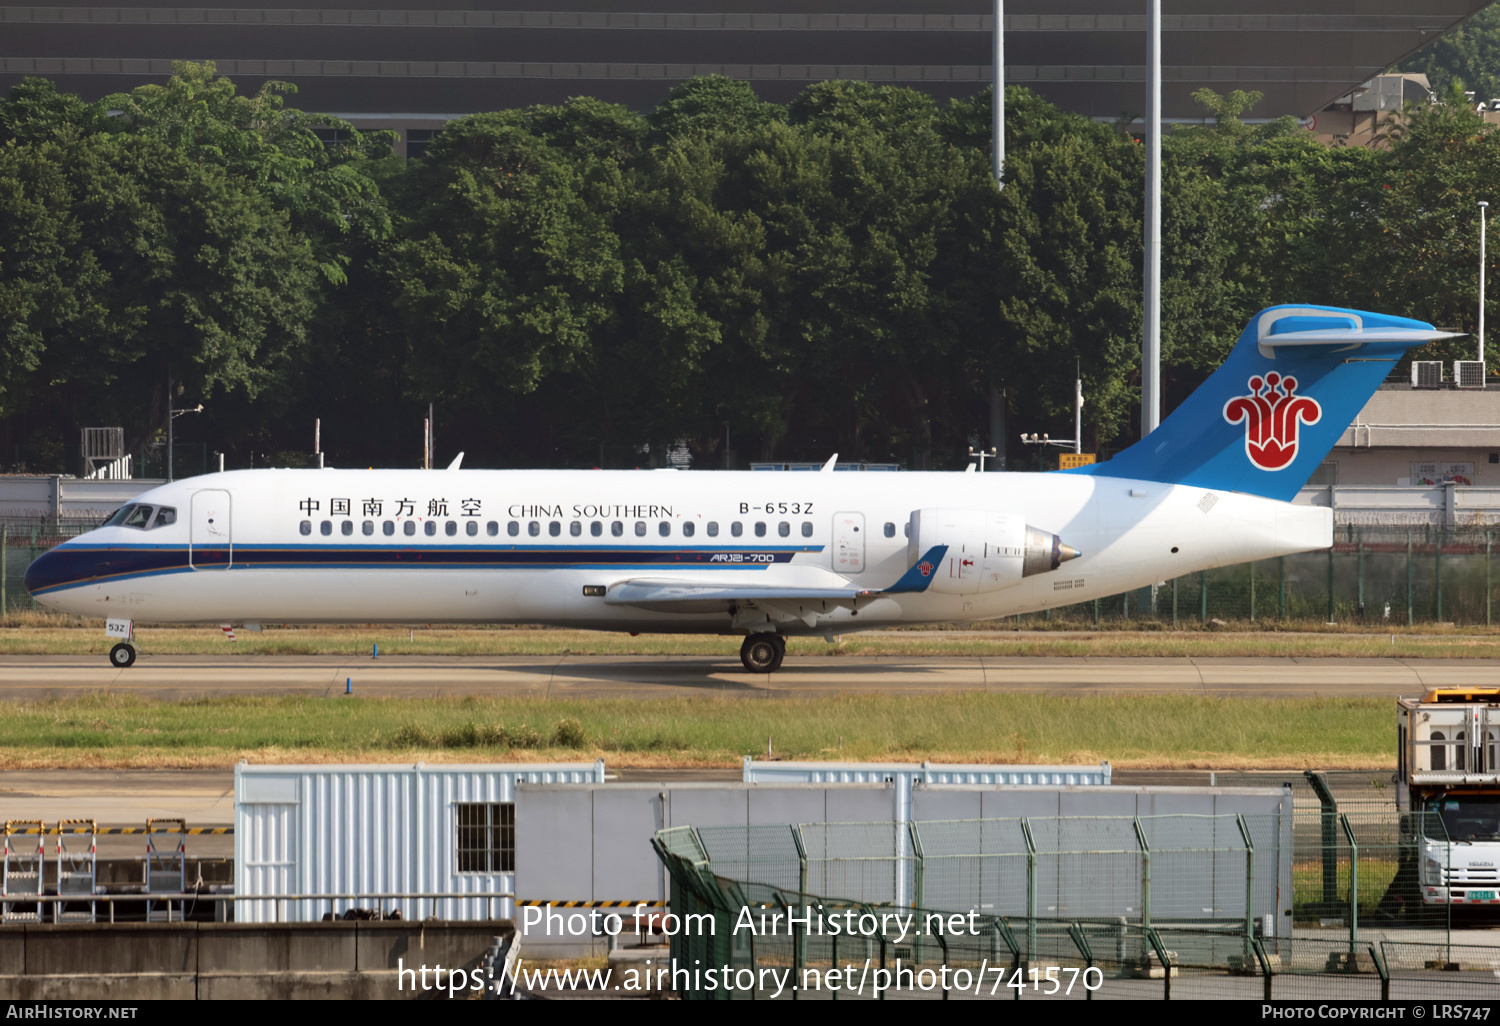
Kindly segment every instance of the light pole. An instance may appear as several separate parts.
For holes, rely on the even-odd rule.
[[[1478,360],[1482,365],[1484,360],[1485,302],[1486,267],[1486,214],[1488,205],[1487,201],[1478,201],[1481,217],[1481,227],[1479,281],[1478,345]]]
[[[184,409],[175,409],[171,407],[174,398],[172,380],[169,375],[167,393],[167,404],[168,408],[166,478],[168,482],[173,481],[174,431],[173,423],[177,417],[189,413],[201,413],[204,408],[201,403],[194,408]],[[179,393],[182,386],[177,385]]]
[[[992,40],[993,83],[992,104],[992,173],[998,189],[1003,190],[1004,184],[1003,179],[1005,154],[1004,131],[1004,0],[995,0]]]

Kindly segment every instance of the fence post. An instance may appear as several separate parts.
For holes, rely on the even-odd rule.
[[[1178,625],[1178,582],[1179,578],[1175,577],[1172,580],[1172,624],[1174,631]]]
[[[1068,924],[1068,932],[1079,952],[1085,962],[1085,1000],[1093,1000],[1093,991],[1087,988],[1087,969],[1094,967],[1094,957],[1086,936],[1076,921]]]
[[[791,830],[799,860],[799,900],[807,911],[808,905],[806,898],[808,891],[808,860],[799,825],[793,824]],[[805,961],[805,949],[806,941],[805,932],[799,937],[794,927],[792,931],[794,968],[799,968]],[[826,858],[827,848],[827,840],[825,835],[824,844],[824,853]],[[793,999],[797,998],[794,990]],[[800,978],[800,972],[795,974]]]
[[[1388,966],[1372,943],[1368,949],[1381,981],[1381,1001],[1390,1001],[1390,979]]]
[[[1346,815],[1341,813],[1339,820],[1351,849],[1350,898],[1349,908],[1350,932],[1350,953],[1352,962],[1356,952],[1358,941],[1358,870],[1359,864],[1358,845]]]
[[[1207,570],[1200,571],[1200,622],[1206,624],[1208,620],[1208,600],[1207,577]]]
[[[1098,627],[1100,620],[1100,600],[1096,597],[1093,603],[1093,620],[1094,626]]]
[[[1445,529],[1439,529],[1434,545],[1435,571],[1435,582],[1436,588],[1435,605],[1436,611],[1435,622],[1442,622],[1443,618],[1442,583],[1442,564],[1441,559],[1443,539],[1445,534]]]
[[[1279,560],[1278,610],[1280,619],[1285,620],[1287,616],[1286,599],[1286,561],[1284,555]]]
[[[1309,770],[1303,774],[1319,799],[1321,807],[1322,883],[1321,908],[1325,913],[1335,907],[1337,900],[1337,805],[1322,773]]]
[[[1249,571],[1249,616],[1250,622],[1254,622],[1256,618],[1256,587],[1255,561],[1251,561],[1248,565]]]
[[[8,525],[0,525],[0,618],[5,615],[8,609],[7,598],[8,554]]]
[[[1138,817],[1133,817],[1133,823],[1135,832],[1142,858],[1141,898],[1142,904],[1142,920],[1143,928],[1149,932],[1151,923],[1150,912],[1151,873],[1150,864],[1150,850]]]
[[[914,910],[923,908],[925,899],[925,858],[916,822],[908,822],[908,832],[912,842],[915,861],[914,872],[912,906]],[[920,963],[922,947],[919,933],[914,938],[914,954],[916,962]]]
[[[1327,623],[1335,623],[1334,576],[1334,549],[1331,544],[1328,550],[1326,582],[1327,588]]]
[[[1413,605],[1412,542],[1412,532],[1408,529],[1407,536],[1406,577],[1407,624],[1409,628],[1413,625]]]
[[[1164,1000],[1171,1000],[1171,989],[1172,967],[1164,944],[1155,930],[1147,927],[1144,932],[1150,947],[1155,950],[1164,970]]]
[[[1485,622],[1487,627],[1492,626],[1491,587],[1491,559],[1492,535],[1491,531],[1486,531],[1485,556]]]
[[[1038,864],[1037,851],[1028,818],[1022,817],[1020,823],[1027,852],[1026,905],[1027,909],[1027,959],[1028,965],[1037,950],[1037,924],[1039,891],[1038,884]]]
[[[1356,610],[1359,618],[1363,619],[1366,610],[1365,605],[1365,581],[1364,546],[1362,538],[1357,543],[1357,601]]]
[[[1252,839],[1243,815],[1237,813],[1236,820],[1245,847],[1246,867],[1246,890],[1244,964],[1248,967],[1253,953],[1252,946],[1254,938],[1254,870],[1255,853]]]

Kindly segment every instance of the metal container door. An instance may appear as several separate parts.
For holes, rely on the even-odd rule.
[[[231,515],[232,500],[227,490],[200,490],[192,495],[191,506],[189,562],[194,570],[228,569],[232,560]]]
[[[865,561],[865,529],[864,514],[855,512],[841,512],[834,515],[833,524],[832,567],[835,571],[847,575],[855,575],[863,572]]]

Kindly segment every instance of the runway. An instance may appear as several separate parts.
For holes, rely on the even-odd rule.
[[[1391,697],[1417,694],[1433,686],[1500,687],[1500,659],[1194,658],[840,656],[791,658],[775,675],[749,675],[734,658],[694,656],[507,656],[503,657],[157,656],[143,655],[131,669],[115,669],[101,656],[0,656],[0,700],[46,701],[105,690],[167,700],[226,695],[326,695],[350,689],[360,695],[410,698],[469,695],[631,700],[712,695],[749,698],[859,694],[913,695],[967,691],[1070,694],[1186,694],[1222,697]]]

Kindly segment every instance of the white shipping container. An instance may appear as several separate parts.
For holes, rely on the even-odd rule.
[[[237,901],[235,919],[242,922],[315,921],[331,910],[336,916],[351,908],[399,909],[405,919],[473,920],[514,916],[514,785],[604,783],[605,769],[602,759],[595,763],[455,765],[237,765],[235,769],[235,891],[238,896],[265,896],[267,901]],[[382,894],[474,895],[442,898],[375,898]],[[346,896],[323,900],[274,900],[313,894]]]

